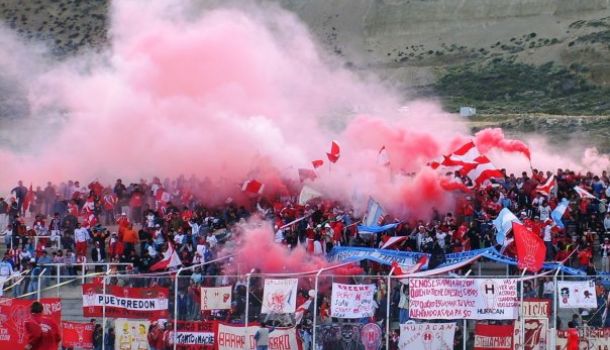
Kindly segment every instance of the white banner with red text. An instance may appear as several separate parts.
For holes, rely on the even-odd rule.
[[[406,323],[404,324],[400,324],[400,336],[398,346],[400,350],[409,350],[413,349],[430,350],[450,350],[454,349],[454,339],[456,328],[456,323]]]
[[[256,344],[255,335],[260,326],[254,325],[248,327],[225,324],[217,322],[215,326],[215,350],[256,350]],[[297,336],[296,328],[275,328],[269,334],[269,350],[301,350],[301,344]]]
[[[332,283],[331,306],[331,317],[354,319],[355,318],[364,318],[373,316],[375,311],[375,304],[373,299],[376,288],[374,284],[366,284],[350,285],[348,284]]]
[[[506,279],[409,279],[409,285],[410,305],[409,314],[411,318],[418,319],[484,319],[507,320],[517,318],[519,301],[517,297],[517,291],[516,280]]]

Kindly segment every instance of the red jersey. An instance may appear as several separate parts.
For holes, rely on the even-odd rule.
[[[27,341],[32,350],[58,350],[58,345],[61,339],[59,329],[56,323],[51,319],[38,315],[33,315],[32,318],[25,322],[25,326],[27,337]]]
[[[578,350],[579,348],[579,335],[578,330],[574,328],[571,328],[567,330],[567,350]]]

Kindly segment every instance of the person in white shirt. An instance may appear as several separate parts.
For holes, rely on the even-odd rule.
[[[76,250],[76,254],[81,256],[85,256],[87,254],[86,249],[87,251],[87,243],[90,239],[89,231],[85,228],[81,227],[81,225],[77,223],[77,227],[74,231],[74,238]]]
[[[552,211],[546,200],[539,206],[538,211],[539,209],[540,219],[541,221],[545,221],[550,218],[551,211]]]
[[[610,242],[608,237],[606,237],[605,239],[604,237],[604,242],[601,246],[600,248],[601,258],[602,272],[610,272]]]
[[[212,249],[216,247],[218,243],[218,241],[216,237],[212,232],[208,232],[207,236],[206,237],[206,241],[209,245],[210,249]]]
[[[603,222],[605,231],[608,233],[610,233],[610,212],[608,212],[605,217]],[[610,209],[610,206],[609,207]]]
[[[546,247],[546,258],[544,258],[548,261],[553,259],[554,253],[554,248],[552,242],[552,232],[553,222],[549,219],[548,218],[545,222],[545,226],[543,228],[543,240]]]
[[[174,237],[174,243],[177,245],[182,245],[184,242],[185,235],[184,234],[182,231],[178,231]]]
[[[549,278],[549,279],[546,280],[543,285],[543,297],[545,298],[552,299],[555,292],[555,286],[553,280]]]
[[[4,241],[7,248],[7,249],[11,246],[12,236],[12,230],[11,225],[7,225],[3,232],[1,233],[4,237]]]

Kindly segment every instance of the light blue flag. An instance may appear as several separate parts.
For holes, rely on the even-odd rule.
[[[492,222],[495,227],[497,232],[496,236],[496,240],[498,244],[503,244],[507,233],[512,229],[512,223],[517,222],[521,223],[519,219],[507,208],[503,208],[496,219],[492,221]]]
[[[565,227],[562,221],[562,218],[566,211],[570,201],[565,198],[563,198],[561,202],[558,205],[551,213],[551,217],[557,226],[563,229]]]

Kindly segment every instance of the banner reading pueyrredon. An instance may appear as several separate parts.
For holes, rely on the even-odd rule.
[[[168,298],[169,292],[167,288],[154,287],[148,288],[133,288],[114,286],[107,286],[105,295],[104,296],[102,284],[91,283],[89,284],[83,284],[83,315],[86,317],[102,317],[104,312],[104,305],[106,317],[139,318],[167,318],[169,314],[168,311]]]
[[[518,312],[518,303],[516,281],[509,279],[409,279],[409,285],[410,305],[409,314],[412,319],[516,319]]]

